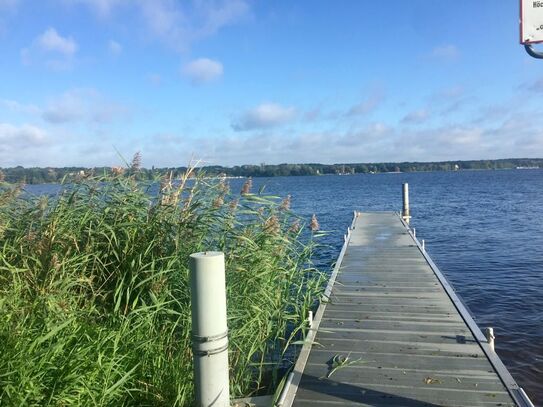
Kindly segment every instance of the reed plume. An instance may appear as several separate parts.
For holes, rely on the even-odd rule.
[[[161,177],[160,182],[159,190],[160,194],[160,201],[162,205],[167,205],[171,203],[172,180],[173,174],[171,170],[170,172]]]
[[[280,204],[279,209],[283,211],[288,211],[290,210],[291,202],[291,195],[287,195]]]
[[[139,151],[135,153],[130,164],[130,169],[132,172],[136,172],[140,170],[141,168],[142,160],[142,156],[140,152]]]
[[[115,176],[119,176],[123,174],[124,172],[124,168],[119,166],[116,166],[111,168],[112,174]]]
[[[264,231],[270,235],[278,235],[280,231],[280,225],[279,220],[276,215],[272,215],[265,221],[264,226]]]
[[[289,232],[295,234],[297,234],[301,229],[301,227],[299,219],[296,219],[291,225],[289,228]]]
[[[245,182],[242,187],[241,191],[241,195],[246,195],[250,193],[252,186],[252,179],[250,176]]]
[[[228,194],[230,191],[230,187],[226,178],[226,174],[222,173],[224,174],[220,174],[219,189],[219,191],[223,194]]]
[[[309,227],[312,232],[315,232],[319,230],[320,228],[320,227],[319,223],[315,214],[313,214],[310,222]]]
[[[214,199],[212,204],[213,208],[217,209],[223,206],[224,202],[224,199],[222,195],[219,195]]]

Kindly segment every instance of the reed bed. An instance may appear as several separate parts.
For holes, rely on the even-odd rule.
[[[226,181],[210,181],[194,175],[191,168],[179,181],[167,177],[155,183],[143,184],[137,181],[137,167],[102,177],[88,177],[69,184],[59,196],[32,198],[20,192],[20,188],[0,184],[0,403],[7,406],[50,405],[54,406],[189,405],[193,402],[192,359],[190,341],[190,297],[187,266],[190,253],[207,250],[220,250],[226,253],[228,320],[230,335],[231,394],[236,397],[274,391],[289,363],[292,347],[302,339],[307,326],[305,319],[322,289],[324,277],[310,265],[315,233],[300,227],[300,221],[289,211],[290,200],[250,193],[251,185],[246,185],[241,193],[231,193]]]

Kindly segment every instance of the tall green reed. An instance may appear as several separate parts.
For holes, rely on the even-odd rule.
[[[305,318],[322,288],[323,276],[310,265],[314,240],[303,239],[299,221],[289,210],[289,202],[249,192],[250,185],[239,194],[230,192],[226,180],[209,180],[190,169],[179,181],[167,177],[149,185],[136,182],[137,167],[132,165],[126,172],[117,171],[112,175],[83,178],[67,186],[58,197],[33,199],[19,193],[21,188],[0,187],[0,405],[190,405],[193,399],[190,306],[187,263],[190,253],[206,250],[222,250],[226,255],[228,318],[230,337],[231,392],[234,397],[272,391],[280,378],[277,373],[288,366],[293,342],[302,337],[307,328]]]

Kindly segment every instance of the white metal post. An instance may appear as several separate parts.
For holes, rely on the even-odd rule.
[[[488,344],[492,351],[495,352],[495,339],[494,332],[492,327],[487,327],[485,332]]]
[[[190,276],[192,319],[192,334],[194,361],[194,371],[196,406],[201,407],[226,407],[230,406],[228,354],[228,348],[224,254],[220,252],[203,252],[190,254]]]
[[[404,183],[402,192],[403,192],[403,204],[402,217],[405,221],[408,225],[409,224],[411,216],[410,217],[409,202],[409,194],[408,183]]]

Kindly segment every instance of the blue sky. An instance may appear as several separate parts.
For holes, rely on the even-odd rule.
[[[441,1],[421,0],[358,1],[154,0],[0,0],[0,166],[84,166],[119,165],[118,151],[127,158],[140,150],[145,167],[186,165],[193,157],[207,164],[229,165],[292,162],[323,162],[423,161],[520,157],[543,157],[543,61],[530,58],[518,42],[518,0]]]

